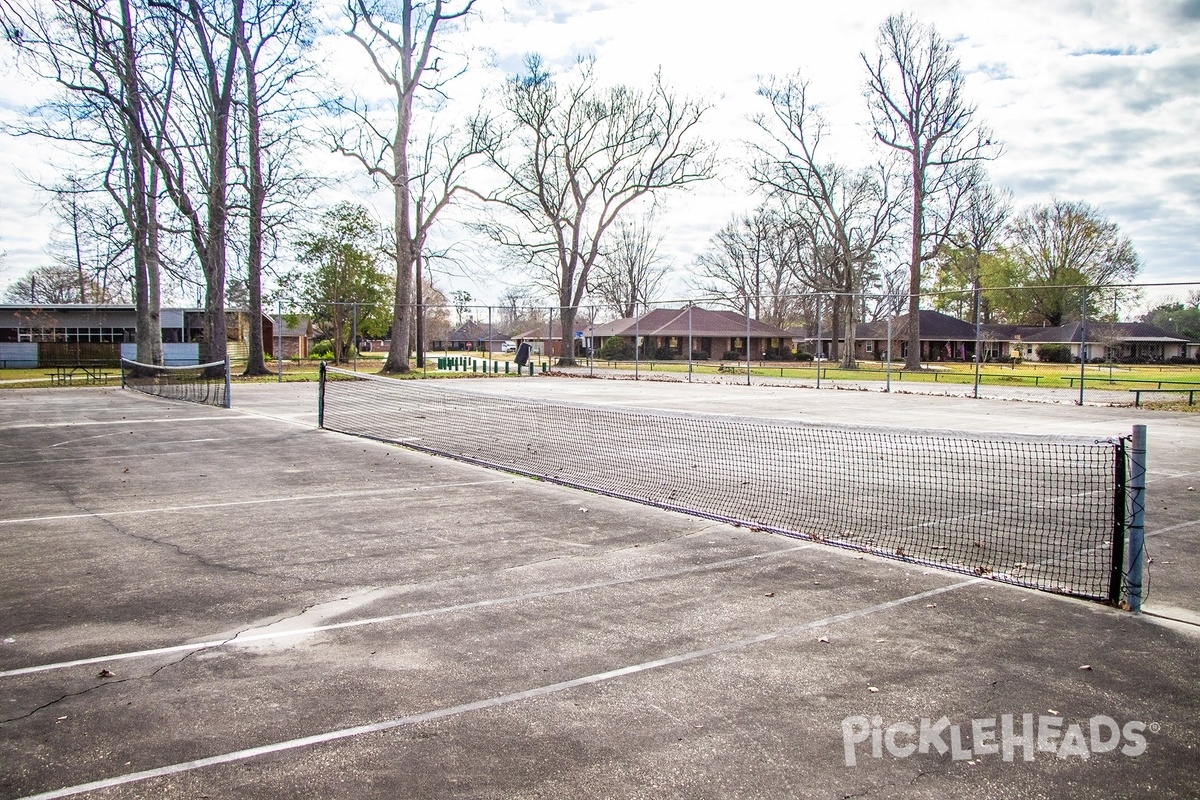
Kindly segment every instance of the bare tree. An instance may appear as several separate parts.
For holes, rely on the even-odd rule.
[[[974,295],[979,294],[980,322],[991,322],[991,294],[982,290],[984,265],[985,259],[995,253],[1000,246],[1005,224],[1011,212],[1011,192],[998,190],[981,175],[973,183],[972,188],[967,197],[961,218],[937,261],[937,288],[943,292],[961,287],[971,292],[957,297],[973,300]],[[935,302],[936,306],[943,307],[957,299],[955,294],[940,294]]]
[[[233,32],[243,71],[245,126],[245,182],[247,203],[246,282],[249,317],[256,322],[249,327],[248,358],[244,375],[267,375],[261,325],[257,323],[263,312],[262,280],[264,252],[272,235],[295,214],[297,189],[310,189],[313,181],[302,178],[289,155],[301,141],[297,119],[304,105],[298,96],[298,81],[313,68],[306,55],[312,33],[309,8],[302,0],[248,0],[243,17]]]
[[[348,35],[364,49],[377,73],[393,94],[391,116],[386,126],[380,125],[366,102],[339,102],[338,109],[355,120],[355,127],[334,133],[335,150],[357,161],[373,178],[391,185],[395,204],[393,221],[396,278],[391,343],[383,372],[408,372],[414,304],[414,286],[423,286],[423,277],[413,275],[431,227],[462,187],[460,181],[478,147],[472,128],[463,135],[427,130],[423,152],[409,152],[414,133],[414,106],[422,91],[435,101],[443,94],[445,84],[459,73],[447,74],[440,65],[438,33],[470,13],[475,0],[462,0],[453,6],[442,1],[422,2],[418,0],[349,0],[345,8],[350,20]]]
[[[123,215],[132,251],[134,298],[137,311],[137,359],[150,363],[161,363],[161,328],[159,320],[159,270],[157,246],[156,168],[145,147],[151,139],[143,112],[147,93],[170,97],[169,70],[143,70],[143,62],[154,57],[146,43],[151,12],[126,0],[117,0],[115,12],[111,3],[93,2],[58,3],[48,9],[33,2],[0,0],[0,14],[6,38],[15,45],[40,75],[58,84],[63,95],[43,107],[45,124],[28,126],[22,131],[72,146],[83,156],[103,165],[94,181],[108,193]]]
[[[525,73],[507,80],[503,101],[509,122],[489,127],[487,158],[504,177],[505,187],[483,198],[501,205],[509,218],[485,226],[495,241],[517,252],[558,298],[562,333],[560,365],[575,365],[573,338],[577,314],[588,288],[592,270],[605,250],[607,231],[641,199],[712,177],[715,166],[714,148],[699,138],[698,127],[708,107],[697,101],[680,98],[656,75],[649,92],[626,86],[598,86],[592,60],[582,60],[571,78],[560,83],[546,71],[539,56],[528,57]]]
[[[620,317],[626,318],[634,316],[658,295],[661,281],[669,268],[657,251],[663,240],[663,235],[655,231],[653,215],[647,214],[635,219],[620,218],[613,229],[611,240],[596,263],[596,279],[589,292]]]
[[[77,173],[60,186],[42,187],[52,193],[51,205],[63,225],[51,240],[49,250],[57,265],[74,271],[79,289],[77,303],[115,303],[122,294],[129,300],[128,287],[132,282],[129,259],[130,245],[128,229],[103,199],[102,191],[87,186]],[[93,176],[88,176],[90,185]]]
[[[911,224],[909,262],[909,338],[905,369],[921,369],[919,321],[922,264],[937,256],[961,211],[962,204],[979,174],[973,167],[979,162],[996,156],[998,149],[992,145],[990,131],[976,120],[977,110],[963,97],[963,72],[951,44],[931,26],[923,25],[907,14],[889,16],[880,27],[875,57],[861,56],[868,73],[866,96],[871,110],[877,141],[899,153],[909,167]]]
[[[36,268],[10,283],[5,290],[4,298],[15,303],[44,304],[78,303],[89,302],[83,298],[90,297],[95,298],[90,302],[104,302],[105,298],[100,298],[96,284],[88,277],[80,284],[78,272],[71,266],[55,265]]]
[[[830,277],[837,290],[836,301],[841,320],[843,342],[842,367],[856,367],[854,338],[859,296],[864,288],[867,269],[872,265],[877,251],[890,239],[898,202],[889,190],[894,181],[885,162],[872,169],[852,170],[834,162],[823,160],[821,148],[826,132],[824,120],[808,99],[808,83],[796,74],[782,81],[770,80],[760,85],[759,94],[771,103],[771,115],[757,115],[753,121],[767,135],[767,143],[754,145],[757,156],[751,168],[752,180],[796,206],[798,221],[810,228],[809,241],[827,243],[829,258],[814,261],[834,268]]]
[[[803,245],[795,240],[798,230],[789,225],[777,208],[764,204],[749,215],[734,218],[712,237],[707,248],[696,257],[694,286],[704,302],[728,307],[779,327],[785,326],[795,317],[797,295],[803,289],[797,282],[796,260]]]
[[[536,327],[545,324],[546,317],[543,308],[539,308],[533,296],[528,288],[520,287],[509,287],[500,297],[498,324],[506,333],[512,333]]]

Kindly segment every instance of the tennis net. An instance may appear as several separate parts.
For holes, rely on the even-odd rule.
[[[319,423],[324,427],[663,508],[1068,595],[1115,602],[1120,589],[1125,515],[1125,439],[1044,438],[853,427],[817,427],[802,423],[516,399],[455,388],[434,381],[398,381],[329,368],[322,375]]]
[[[228,362],[222,361],[190,366],[162,366],[145,364],[121,358],[122,387],[158,397],[229,408],[231,400]]]

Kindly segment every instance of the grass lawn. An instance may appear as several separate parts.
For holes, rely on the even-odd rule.
[[[1200,365],[1088,365],[1083,372],[1087,388],[1115,390],[1167,388],[1200,388]],[[1028,362],[1014,365],[986,364],[980,367],[980,384],[1038,388],[1079,389],[1080,366]],[[435,376],[441,378],[481,376],[484,372],[485,353],[467,352],[450,354],[432,353],[427,356],[425,370],[414,366],[410,377]],[[930,363],[920,372],[903,372],[900,362],[893,362],[890,379],[899,386],[915,382],[973,384],[975,365],[967,363]],[[816,380],[816,362],[760,362],[752,362],[751,375],[760,378],[777,377]],[[820,366],[822,380],[843,381],[886,381],[885,364],[863,361],[855,370],[845,370],[824,361]],[[31,388],[52,386],[47,368],[0,370],[0,388]],[[284,361],[282,377],[285,382],[317,381],[319,361]],[[692,372],[698,375],[728,374],[745,375],[745,362],[693,361]],[[1175,397],[1148,394],[1142,398],[1142,407],[1153,409],[1200,410],[1200,404],[1188,407],[1185,394]],[[342,367],[370,374],[379,373],[387,355],[383,353],[365,353]],[[687,374],[687,361],[641,362],[637,369],[644,374],[664,373]],[[245,365],[233,364],[233,383],[278,381],[277,362],[266,361],[270,375],[243,378],[240,374]],[[596,360],[595,367],[633,372],[634,363]],[[456,369],[437,370],[439,358],[457,358]],[[503,372],[503,364],[512,360],[511,355],[494,354],[492,360],[501,364],[498,376],[516,374]],[[106,385],[119,385],[120,373],[115,367]]]

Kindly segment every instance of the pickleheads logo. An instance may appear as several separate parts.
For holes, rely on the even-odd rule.
[[[1148,726],[1140,721],[1128,721],[1123,724],[1106,715],[1096,715],[1083,722],[1068,722],[1061,716],[1025,714],[1018,716],[1010,714],[952,724],[946,716],[936,720],[921,718],[918,723],[895,722],[885,727],[881,717],[849,716],[841,724],[846,767],[855,766],[860,756],[905,758],[917,753],[950,754],[954,761],[968,761],[995,755],[1007,762],[1014,762],[1019,750],[1022,761],[1031,762],[1042,752],[1060,759],[1078,758],[1085,761],[1094,754],[1103,754],[1118,750],[1123,756],[1136,757],[1145,752],[1147,746],[1146,731],[1157,732],[1155,725]]]

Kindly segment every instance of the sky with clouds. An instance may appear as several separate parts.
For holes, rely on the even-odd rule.
[[[829,122],[837,159],[861,165],[872,159],[861,55],[872,51],[880,22],[889,14],[910,11],[954,43],[965,73],[967,94],[1005,149],[990,170],[994,183],[1011,190],[1018,208],[1056,198],[1085,201],[1099,208],[1132,239],[1144,262],[1141,281],[1200,281],[1200,0],[842,0],[834,4],[765,0],[743,6],[668,0],[477,0],[477,14],[452,44],[471,51],[471,70],[452,86],[456,103],[445,113],[467,113],[521,65],[525,53],[539,52],[551,67],[568,67],[580,55],[594,56],[601,80],[645,86],[656,69],[679,91],[711,102],[703,134],[721,144],[725,166],[719,179],[666,197],[664,252],[676,268],[668,293],[686,292],[685,274],[695,255],[730,217],[756,205],[737,162],[754,130],[747,118],[766,108],[754,92],[764,76],[802,72]],[[54,219],[29,181],[52,179],[53,148],[46,143],[0,135],[0,271],[0,286],[44,261]],[[0,119],[11,123],[45,91],[12,67],[11,53],[0,53]],[[336,79],[369,92],[373,81],[353,43],[339,36],[322,43],[324,68]],[[313,155],[314,168],[341,173],[339,193],[369,202],[386,218],[387,198],[354,174],[351,163]],[[479,298],[496,298],[510,278],[489,271],[485,250],[470,275],[445,277],[448,288],[466,288]]]

